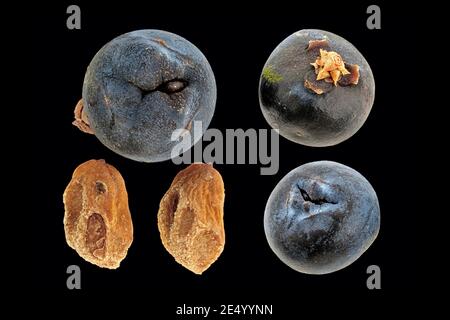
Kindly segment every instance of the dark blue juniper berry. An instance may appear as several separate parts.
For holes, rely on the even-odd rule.
[[[358,172],[344,165],[335,162],[325,161],[318,161],[303,165],[289,172],[277,185],[270,196],[265,209],[264,224],[266,236],[270,246],[276,255],[286,264],[296,271],[311,274],[321,274],[330,273],[341,269],[349,265],[359,258],[369,247],[378,235],[380,224],[380,213],[377,195],[368,181]]]
[[[335,145],[349,138],[359,130],[366,120],[374,102],[375,84],[371,69],[364,57],[353,45],[344,39],[332,33],[319,30],[302,30],[291,35],[278,45],[267,60],[260,79],[259,94],[261,108],[264,116],[268,123],[284,137],[294,142],[308,146],[321,147]]]
[[[194,121],[202,121],[203,134],[207,128],[214,113],[216,98],[216,86],[214,76],[210,66],[203,54],[191,43],[178,35],[158,30],[139,30],[124,34],[114,39],[101,48],[90,63],[84,79],[82,104],[76,113],[76,125],[94,133],[101,142],[110,149],[123,156],[137,161],[148,162],[164,161],[171,157],[171,150],[178,141],[171,141],[173,131],[178,128],[184,128],[192,134]],[[196,133],[193,143],[201,138],[201,134]]]

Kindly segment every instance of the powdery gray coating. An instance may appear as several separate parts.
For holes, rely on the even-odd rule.
[[[137,161],[150,162],[162,161],[170,159],[171,150],[178,141],[171,141],[172,131],[178,128],[184,128],[190,131],[192,137],[193,121],[202,121],[203,133],[207,128],[214,113],[216,98],[216,88],[214,76],[210,66],[203,54],[192,44],[180,36],[168,32],[156,30],[140,30],[124,34],[114,39],[101,48],[90,63],[85,76],[83,88],[83,102],[90,125],[98,139],[106,146],[118,154]]]
[[[265,209],[264,224],[266,236],[270,246],[274,252],[286,265],[299,272],[310,274],[324,274],[334,272],[348,266],[360,257],[369,247],[378,235],[380,224],[380,213],[378,201],[375,191],[367,180],[358,172],[344,165],[335,162],[325,161],[318,161],[305,164],[289,172],[277,185],[270,196]]]
[[[320,30],[306,29],[295,33],[287,38],[274,50],[263,68],[270,68],[272,72],[280,77],[278,81],[269,81],[262,75],[260,81],[259,96],[261,108],[266,121],[284,137],[294,142],[305,145],[319,147],[335,145],[349,138],[359,130],[367,119],[374,101],[375,91],[375,85],[372,72],[369,65],[363,56],[353,45],[343,38],[332,33]],[[325,38],[329,40],[330,50],[339,53],[346,63],[359,65],[360,71],[360,77],[357,85],[335,87],[322,81],[323,86],[329,87],[330,91],[319,95],[304,86],[305,79],[315,79],[314,69],[310,63],[314,62],[318,55],[318,50],[307,51],[310,40],[321,40]]]

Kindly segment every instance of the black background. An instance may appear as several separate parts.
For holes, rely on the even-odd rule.
[[[39,22],[33,31],[34,87],[43,107],[34,109],[36,132],[34,145],[36,185],[34,221],[36,233],[33,253],[36,287],[66,291],[66,267],[73,264],[81,266],[82,292],[98,289],[128,289],[161,290],[169,288],[180,293],[179,299],[171,303],[204,302],[220,292],[246,293],[249,297],[266,291],[265,299],[254,303],[271,303],[286,288],[300,293],[315,289],[345,288],[366,291],[366,267],[373,264],[381,266],[383,290],[415,286],[415,207],[413,202],[403,200],[414,196],[415,172],[415,99],[409,76],[415,70],[408,67],[414,64],[412,53],[404,53],[398,48],[413,43],[414,21],[409,12],[382,3],[382,30],[366,29],[366,8],[370,3],[353,5],[329,4],[318,2],[287,4],[279,2],[247,8],[208,4],[198,6],[144,2],[138,4],[127,1],[122,3],[93,6],[87,2],[80,2],[82,30],[67,30],[66,25],[68,3],[47,5],[38,16]],[[226,245],[223,254],[202,276],[197,276],[176,263],[161,245],[156,219],[160,199],[167,190],[173,178],[186,165],[176,166],[171,161],[147,164],[125,159],[108,150],[93,136],[82,133],[72,125],[74,106],[80,98],[84,72],[95,53],[106,43],[120,34],[139,29],[159,29],[176,33],[196,45],[207,57],[215,74],[218,92],[216,110],[209,128],[217,128],[223,131],[227,128],[269,128],[260,110],[258,98],[258,82],[263,65],[274,48],[290,34],[305,28],[323,29],[338,34],[353,43],[366,58],[373,71],[376,84],[375,104],[366,123],[352,138],[336,146],[324,148],[311,148],[296,144],[280,137],[280,169],[275,176],[260,176],[260,165],[214,165],[223,176],[226,190],[225,209]],[[381,210],[381,231],[375,242],[361,258],[345,269],[328,275],[314,276],[297,273],[286,266],[273,254],[266,241],[263,226],[263,215],[266,201],[278,181],[291,170],[304,163],[319,160],[330,160],[340,162],[357,170],[369,180],[378,194]],[[66,244],[64,235],[62,194],[76,166],[85,161],[100,158],[115,166],[126,180],[134,228],[134,240],[126,258],[118,270],[101,269],[84,261]],[[197,293],[182,296],[191,289]]]

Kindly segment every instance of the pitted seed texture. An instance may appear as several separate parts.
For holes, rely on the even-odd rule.
[[[66,240],[69,246],[77,251],[80,256],[87,261],[101,267],[112,269],[118,268],[121,262],[125,257],[133,239],[133,227],[130,212],[128,206],[128,197],[123,178],[117,170],[103,160],[89,160],[76,168],[63,196],[65,210],[64,225]]]
[[[167,251],[174,257],[177,262],[196,274],[201,274],[215,262],[223,251],[225,240],[225,236],[223,216],[224,202],[224,186],[221,174],[209,164],[195,163],[177,174],[169,189],[161,200],[158,215],[158,226],[162,242]]]

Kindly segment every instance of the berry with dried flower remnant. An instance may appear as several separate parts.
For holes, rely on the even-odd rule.
[[[359,130],[367,118],[373,105],[375,88],[373,76],[369,65],[362,55],[354,46],[344,39],[329,32],[318,30],[302,30],[286,38],[271,54],[264,67],[260,80],[259,95],[261,108],[264,116],[270,125],[277,130],[283,137],[300,144],[319,147],[335,145],[349,138]]]

